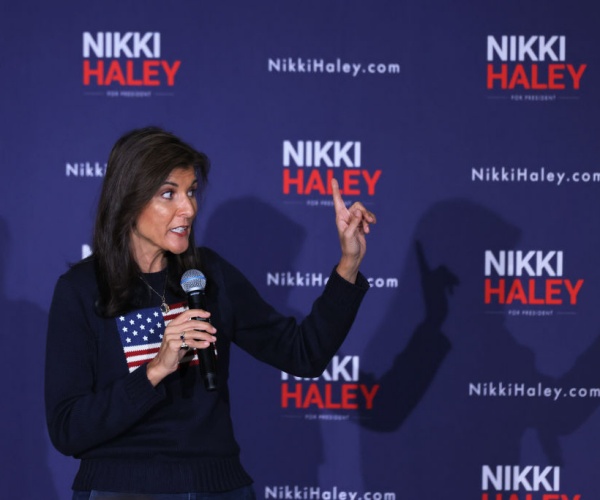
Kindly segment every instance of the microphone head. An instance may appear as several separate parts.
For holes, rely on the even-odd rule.
[[[206,285],[206,279],[204,275],[201,271],[194,269],[190,269],[185,272],[182,276],[180,283],[184,291],[187,293],[198,290],[203,291]]]

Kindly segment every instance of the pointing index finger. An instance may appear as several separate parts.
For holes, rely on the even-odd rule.
[[[332,193],[334,205],[336,212],[339,213],[342,209],[346,208],[345,204],[341,196],[337,179],[332,178],[331,183]]]

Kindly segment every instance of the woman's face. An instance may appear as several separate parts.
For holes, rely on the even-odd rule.
[[[198,183],[194,168],[175,168],[150,201],[141,212],[131,233],[131,240],[134,257],[143,272],[155,272],[164,268],[164,253],[168,251],[178,255],[188,249],[192,223],[197,213],[197,201],[195,195]]]

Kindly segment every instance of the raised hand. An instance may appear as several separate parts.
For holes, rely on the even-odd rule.
[[[336,223],[341,246],[342,255],[339,263],[337,269],[338,274],[348,281],[355,283],[358,272],[359,266],[366,252],[366,240],[365,235],[370,232],[370,224],[376,223],[376,218],[374,214],[365,208],[362,203],[356,202],[347,208],[341,196],[338,183],[336,179],[332,179],[331,183],[332,193],[335,211]]]

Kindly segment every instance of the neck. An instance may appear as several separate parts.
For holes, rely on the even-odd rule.
[[[166,268],[167,264],[167,260],[164,253],[160,253],[152,258],[138,260],[137,263],[142,273],[154,273],[159,272]]]

